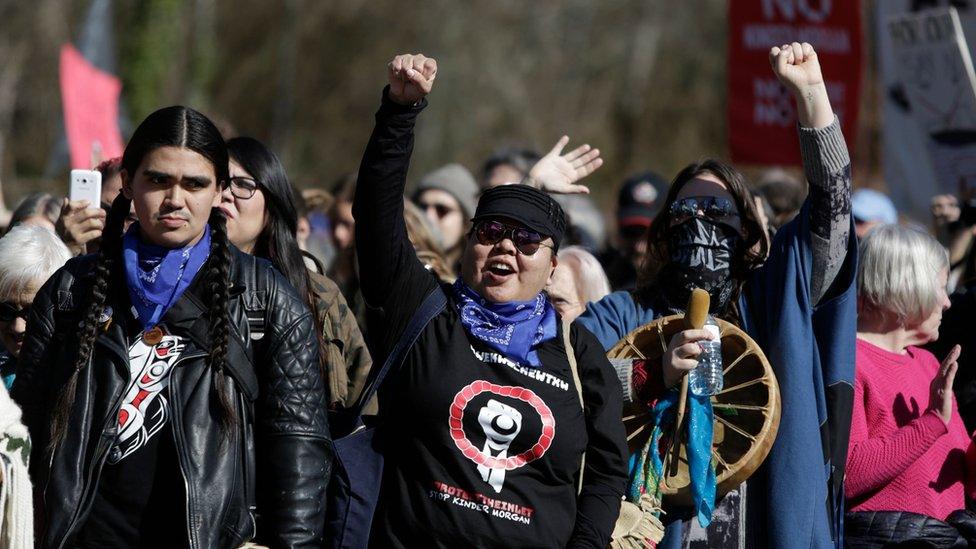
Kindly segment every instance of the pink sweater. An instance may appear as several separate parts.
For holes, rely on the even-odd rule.
[[[964,507],[967,482],[967,455],[972,444],[954,401],[952,417],[947,427],[935,412],[927,411],[930,382],[939,369],[939,362],[930,352],[910,346],[905,355],[896,354],[858,339],[852,420],[845,486],[849,511],[907,511],[924,514],[943,520],[953,511]]]

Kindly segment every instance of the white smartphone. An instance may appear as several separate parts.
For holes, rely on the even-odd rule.
[[[96,208],[100,207],[101,201],[101,195],[102,173],[96,170],[91,170],[73,169],[70,174],[70,183],[69,198],[71,201],[88,200],[91,207]]]

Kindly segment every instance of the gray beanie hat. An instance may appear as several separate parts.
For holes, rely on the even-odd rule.
[[[477,196],[480,189],[476,181],[470,172],[460,164],[451,163],[426,174],[420,179],[414,194],[415,201],[423,191],[431,189],[441,190],[454,196],[468,219],[474,216],[477,203]]]

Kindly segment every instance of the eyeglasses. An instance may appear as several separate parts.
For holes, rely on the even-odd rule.
[[[723,197],[701,196],[699,197],[687,197],[676,201],[672,203],[669,210],[673,221],[679,223],[698,215],[698,211],[702,212],[704,217],[710,220],[720,222],[727,222],[732,218],[740,217],[732,200]]]
[[[22,318],[26,321],[30,308],[29,306],[23,307],[14,304],[10,302],[0,302],[0,322],[11,322],[18,318]]]
[[[419,202],[417,207],[426,212],[433,208],[438,219],[442,219],[456,210],[447,205],[434,203]]]
[[[494,245],[506,238],[510,239],[521,254],[532,257],[541,247],[555,248],[540,242],[545,238],[540,234],[527,228],[509,226],[497,221],[482,221],[475,226],[475,234],[479,243],[483,245]]]
[[[252,178],[246,177],[231,177],[228,183],[232,195],[236,198],[243,200],[247,200],[254,196],[260,184]]]

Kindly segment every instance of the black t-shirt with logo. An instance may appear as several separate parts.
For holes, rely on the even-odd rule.
[[[576,530],[576,541],[596,539],[597,531],[587,520],[597,524],[611,512],[616,513],[623,490],[624,456],[619,383],[606,368],[595,366],[605,360],[601,346],[584,328],[570,328],[582,369],[581,374],[590,415],[590,430],[584,419],[560,337],[543,344],[539,350],[542,368],[519,366],[467,335],[450,302],[447,310],[432,321],[410,353],[402,369],[381,392],[380,407],[387,450],[380,509],[374,523],[373,545],[381,547],[448,546],[565,547]],[[584,449],[587,453],[584,495],[577,504],[578,474]]]
[[[185,346],[183,338],[166,334],[158,344],[149,345],[137,337],[129,350],[130,381],[118,417],[119,433],[109,452],[100,476],[91,509],[77,537],[76,547],[94,548],[153,547],[186,547],[185,489],[171,426],[172,410],[168,386],[171,373]]]
[[[599,343],[586,329],[573,324],[571,331],[587,406],[585,419],[574,386],[561,335],[539,345],[540,369],[514,364],[466,333],[455,307],[450,287],[444,287],[450,298],[445,310],[428,324],[399,371],[391,375],[380,391],[380,417],[386,456],[379,503],[372,527],[372,547],[606,547],[626,484],[626,453],[620,384]],[[425,104],[405,108],[385,100],[376,117],[377,124],[362,160],[354,209],[357,220],[357,244],[362,292],[371,309],[369,330],[375,364],[381,364],[428,292],[439,284],[418,260],[408,239],[403,218],[403,190],[413,138],[413,121]],[[577,481],[584,450],[586,463],[582,493],[577,497]]]

